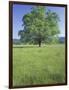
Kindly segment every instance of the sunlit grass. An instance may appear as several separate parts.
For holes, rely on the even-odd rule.
[[[45,47],[45,45],[41,47],[35,46],[37,45],[33,46],[35,45],[29,46],[22,46],[21,48],[19,47],[13,48],[13,84],[14,86],[27,85],[43,84],[48,84],[63,83],[65,82],[65,55],[64,46],[63,44],[61,45],[46,45]]]

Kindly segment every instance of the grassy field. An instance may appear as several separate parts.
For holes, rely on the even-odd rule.
[[[26,46],[19,48],[21,47],[13,47],[13,86],[28,85],[43,84],[51,84],[60,83],[64,83],[65,81],[65,52],[64,45],[48,45],[40,47],[36,46]]]

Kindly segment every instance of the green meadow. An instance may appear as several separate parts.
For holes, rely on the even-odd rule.
[[[39,47],[35,45],[27,46],[23,45],[25,46],[13,46],[13,86],[29,85],[42,84],[49,84],[64,83],[65,81],[65,51],[64,47],[65,48],[64,44],[55,44],[53,45],[42,45],[42,47]]]

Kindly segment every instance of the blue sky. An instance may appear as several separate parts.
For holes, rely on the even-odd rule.
[[[18,38],[16,39],[20,38],[18,36],[18,31],[23,29],[22,24],[23,24],[22,19],[22,17],[26,14],[30,12],[33,5],[24,5],[14,4],[13,7],[13,38]],[[52,11],[57,13],[60,19],[59,26],[60,32],[59,36],[65,36],[65,8],[63,7],[56,7],[50,6],[46,6],[46,8]]]

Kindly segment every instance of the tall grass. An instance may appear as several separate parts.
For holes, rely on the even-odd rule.
[[[64,83],[65,81],[65,52],[64,45],[47,45],[39,48],[38,46],[26,46],[21,48],[19,47],[13,48],[13,84],[14,86],[27,85],[43,84],[51,84],[60,83]]]

